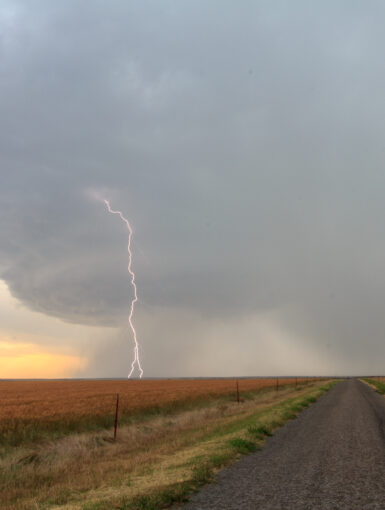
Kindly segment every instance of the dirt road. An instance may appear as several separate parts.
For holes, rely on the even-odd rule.
[[[216,482],[205,487],[181,508],[187,510],[306,510],[315,509],[332,510],[336,509],[359,510],[385,509],[385,399],[364,383],[351,379],[338,384],[298,417],[276,432],[261,451],[243,458],[236,464],[219,473]]]

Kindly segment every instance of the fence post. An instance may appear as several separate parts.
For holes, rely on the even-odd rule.
[[[278,391],[278,388],[279,382],[278,378],[276,378],[276,391]]]
[[[114,424],[114,440],[116,440],[117,432],[118,419],[119,401],[119,394],[117,394],[116,403],[116,408]]]
[[[240,403],[239,392],[239,384],[237,379],[236,384],[236,391],[238,405]]]

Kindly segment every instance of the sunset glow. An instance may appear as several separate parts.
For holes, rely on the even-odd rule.
[[[73,376],[76,371],[86,366],[87,360],[83,357],[47,352],[37,345],[20,343],[14,344],[0,341],[0,378],[63,378]]]
[[[91,336],[95,334],[95,328],[86,326],[66,323],[58,319],[30,310],[13,297],[6,283],[0,280],[0,379],[11,378],[58,378],[78,376],[80,371],[87,366],[88,360],[80,351],[81,345],[87,344]],[[71,338],[77,338],[80,347],[76,350],[70,343]]]

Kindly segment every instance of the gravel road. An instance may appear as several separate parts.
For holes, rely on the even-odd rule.
[[[242,459],[219,473],[215,483],[206,486],[185,505],[179,508],[185,510],[281,510],[324,509],[362,510],[385,509],[385,399],[364,383],[351,379],[338,384],[296,419],[288,423],[270,438],[263,449]]]

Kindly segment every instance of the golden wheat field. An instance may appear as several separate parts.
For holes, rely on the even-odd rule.
[[[277,391],[276,379],[239,379],[240,403],[236,398],[236,379],[114,381],[0,381],[1,414],[0,427],[0,510],[30,510],[54,508],[58,510],[109,510],[114,508],[159,510],[174,502],[182,502],[194,490],[210,479],[217,470],[237,459],[241,451],[232,443],[236,440],[260,447],[273,430],[297,414],[304,407],[299,402],[309,405],[322,391],[323,384],[310,379],[303,379],[280,379]],[[114,440],[114,419],[116,392],[121,396],[122,412],[119,416],[119,427]]]
[[[116,393],[120,394],[120,413],[126,413],[148,408],[160,408],[176,402],[235,393],[236,389],[236,381],[231,379],[217,379],[173,380],[83,380],[49,381],[0,381],[0,421],[13,419],[32,420],[56,420],[69,417],[73,419],[111,414],[115,408]],[[268,378],[264,379],[239,379],[239,389],[241,393],[276,386],[276,379]],[[291,378],[279,379],[279,386],[290,384],[295,384],[295,379]],[[298,384],[310,381],[310,379],[298,379]]]

